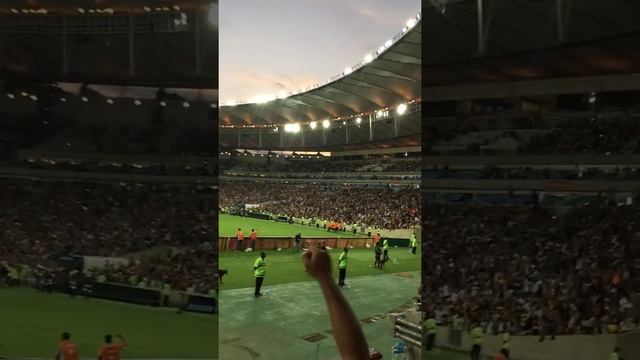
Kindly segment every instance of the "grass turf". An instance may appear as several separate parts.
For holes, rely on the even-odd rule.
[[[469,359],[469,355],[464,353],[456,352],[445,351],[437,349],[435,349],[431,352],[423,352],[422,360],[465,360]]]
[[[390,259],[382,270],[373,267],[374,257],[373,249],[351,249],[349,253],[347,276],[347,282],[350,277],[401,272],[412,271],[421,271],[420,249],[415,255],[408,253],[408,248],[392,248],[388,251]],[[301,253],[294,253],[289,249],[279,252],[266,250],[267,271],[264,286],[312,280],[304,270],[300,257]],[[219,256],[220,269],[228,270],[228,274],[223,278],[224,282],[221,286],[221,290],[252,287],[256,284],[253,274],[253,265],[259,254],[258,252],[246,253],[222,252]],[[333,248],[330,252],[333,262],[332,266],[337,269],[337,260],[343,250]],[[334,268],[335,276],[338,271]]]
[[[219,232],[219,236],[228,237],[234,237],[238,228],[241,228],[247,239],[252,228],[257,229],[259,236],[283,236],[292,237],[299,232],[304,237],[336,237],[336,233],[319,228],[308,226],[271,221],[231,215],[227,214],[220,214],[218,220]],[[364,234],[355,234],[344,232],[338,236],[344,238],[349,237],[364,237]]]
[[[52,358],[55,353],[60,334],[65,331],[70,332],[78,347],[80,356],[84,358],[95,356],[105,334],[123,334],[130,345],[123,352],[124,358],[148,358],[213,359],[218,357],[218,320],[216,316],[201,314],[177,313],[176,309],[156,308],[94,299],[74,298],[61,294],[48,294],[25,289],[0,289],[0,357],[39,357]]]

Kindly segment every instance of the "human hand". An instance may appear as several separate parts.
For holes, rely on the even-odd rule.
[[[331,260],[329,255],[326,250],[320,249],[312,245],[302,256],[303,263],[306,271],[313,277],[320,281],[331,279]]]

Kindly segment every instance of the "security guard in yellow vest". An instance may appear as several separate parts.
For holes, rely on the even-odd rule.
[[[437,324],[435,319],[433,316],[429,316],[425,321],[423,330],[426,335],[426,341],[425,343],[427,352],[433,349],[435,343],[435,339],[437,331]]]
[[[470,333],[472,340],[473,344],[470,355],[471,355],[471,360],[480,360],[480,356],[482,348],[483,339],[484,333],[482,328],[478,322],[471,330]]]
[[[505,331],[502,335],[502,341],[501,350],[504,350],[504,354],[507,359],[509,359],[510,349],[510,336],[509,332]]]
[[[389,244],[388,239],[384,239],[383,242],[383,260],[385,263],[388,259],[389,260],[388,252],[389,248]]]
[[[417,240],[415,234],[413,234],[411,235],[410,244],[410,249],[411,253],[415,255],[416,254],[417,246]]]
[[[266,255],[264,252],[260,252],[260,257],[255,260],[254,265],[254,275],[256,279],[255,284],[255,289],[254,296],[257,297],[263,296],[260,291],[266,274]]]
[[[339,270],[339,281],[338,283],[339,287],[344,287],[347,269],[348,257],[348,247],[344,247],[342,254],[340,255],[338,264]]]

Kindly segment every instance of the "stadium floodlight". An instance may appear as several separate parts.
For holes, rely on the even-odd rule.
[[[407,28],[411,29],[412,28],[417,24],[417,22],[416,18],[410,18],[406,23]]]
[[[228,101],[227,101],[225,105],[230,106],[234,106],[238,103],[234,100],[230,100]]]
[[[87,101],[88,103],[88,98],[86,96],[82,96],[81,99],[82,101],[86,103]]]
[[[165,6],[165,7],[162,8],[163,11],[167,11],[167,12],[171,10],[169,8]]]
[[[21,91],[21,96],[26,97],[29,95],[28,93],[23,91],[22,93]]]
[[[84,12],[86,11],[82,8],[78,8],[77,11],[82,14],[86,13]]]
[[[17,9],[13,8],[11,8],[11,12],[15,14],[19,13],[19,11]]]
[[[15,98],[14,94],[10,93],[8,93],[7,96],[9,99],[15,99]]]
[[[141,105],[141,101],[137,99],[135,101],[134,99],[134,103],[136,106],[140,106]]]
[[[343,73],[345,75],[347,75],[353,72],[353,71],[352,67],[349,67],[345,68],[345,69]]]
[[[185,108],[189,108],[190,106],[189,102],[186,101],[182,103],[183,107]]]
[[[365,64],[370,63],[373,59],[374,58],[372,54],[369,54],[365,55],[365,56],[363,60]]]
[[[36,101],[38,100],[38,97],[35,95],[31,95],[30,98],[31,100]]]
[[[181,9],[179,5],[174,5],[173,8],[175,11],[180,11]]]
[[[361,124],[362,120],[362,119],[361,117],[357,117],[355,121],[357,125]]]
[[[258,104],[262,104],[275,100],[275,97],[271,95],[260,95],[251,99],[250,102]]]
[[[146,5],[143,9],[147,12],[151,12],[151,8],[147,6]]]
[[[93,9],[89,9],[88,12],[91,13],[95,13],[95,10]]]
[[[399,115],[402,115],[406,113],[407,109],[407,105],[403,103],[403,104],[398,105],[397,109],[396,110]]]
[[[384,43],[384,47],[387,48],[391,47],[392,43],[393,43],[391,39],[388,40]]]
[[[278,127],[274,127],[273,132],[277,133],[279,131]]]
[[[323,120],[322,123],[323,128],[327,129],[328,128],[330,127],[330,121],[328,120]]]
[[[109,97],[106,101],[107,103],[111,105],[114,104],[114,100],[110,98]]]
[[[343,125],[346,125],[348,123],[345,121],[343,121]]]
[[[283,90],[281,90],[278,94],[278,98],[280,99],[284,99],[284,98],[288,97],[288,95],[287,91]]]
[[[214,109],[218,107],[217,103],[211,103],[210,106],[213,110]]]
[[[167,105],[165,101],[162,101],[158,104],[162,107],[166,107],[166,105]]]
[[[162,9],[161,7],[155,7],[155,11],[159,12],[163,10]]]
[[[60,97],[60,101],[64,103],[67,101],[66,98],[62,97],[61,99]]]
[[[300,132],[301,128],[300,124],[298,123],[288,123],[290,124],[285,124],[284,129],[285,132],[293,133],[297,133]]]
[[[112,8],[108,8],[104,10],[106,12],[104,13],[113,14],[114,12],[114,10]]]
[[[316,129],[317,125],[317,122],[315,121],[311,121],[309,125],[312,130],[315,129]]]

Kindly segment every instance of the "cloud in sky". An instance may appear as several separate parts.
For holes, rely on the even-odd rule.
[[[374,51],[389,38],[400,31],[406,21],[420,10],[421,0],[235,0],[220,2],[220,81],[219,85],[221,101],[248,99],[258,95],[275,94],[282,90],[295,91],[322,81],[342,72],[345,67],[358,63],[366,53]]]

